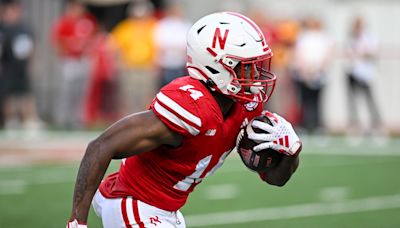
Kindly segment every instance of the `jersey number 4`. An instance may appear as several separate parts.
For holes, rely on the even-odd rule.
[[[206,175],[202,177],[203,174],[205,170],[208,166],[211,160],[212,156],[213,155],[210,155],[202,159],[197,163],[195,171],[190,175],[186,177],[182,180],[175,184],[174,188],[182,191],[186,191],[194,184],[196,184],[202,181],[205,177],[209,176],[214,173],[217,169],[221,167],[225,159],[229,154],[230,150],[222,154],[218,162]]]
[[[204,96],[202,92],[194,89],[193,90],[194,86],[190,85],[184,85],[186,86],[181,86],[179,89],[189,92],[190,92],[190,96],[195,100],[197,100],[201,97]]]

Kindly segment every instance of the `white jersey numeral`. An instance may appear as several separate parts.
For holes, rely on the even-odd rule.
[[[195,100],[197,100],[201,97],[204,96],[203,93],[197,90],[193,89],[195,87],[191,85],[186,85],[179,88],[179,89],[190,92],[190,96]]]
[[[174,188],[183,191],[187,191],[190,187],[192,184],[201,182],[202,178],[200,178],[200,177],[211,161],[212,155],[210,155],[200,160],[196,166],[196,168],[194,172],[189,176],[180,181],[176,184],[175,184]]]
[[[221,155],[221,156],[217,164],[207,173],[205,177],[207,177],[211,175],[218,169],[222,166],[226,158],[229,154],[232,151],[230,150],[225,152]]]
[[[190,175],[186,177],[173,186],[175,187],[173,188],[183,191],[187,191],[193,184],[198,183],[202,181],[204,177],[202,179],[201,177],[203,173],[208,166],[211,160],[212,156],[213,155],[210,155],[202,159],[197,163],[195,171]],[[206,177],[207,177],[214,173],[217,169],[221,167],[224,161],[229,154],[231,150],[229,150],[222,154],[218,162],[205,176]]]

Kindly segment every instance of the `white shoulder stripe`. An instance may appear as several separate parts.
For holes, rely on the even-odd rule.
[[[177,103],[171,99],[161,92],[160,91],[157,95],[157,99],[166,106],[173,110],[177,113],[193,123],[199,127],[201,127],[202,126],[201,119],[198,117],[194,115],[185,109]]]
[[[185,129],[191,134],[194,136],[198,135],[200,132],[199,130],[192,126],[188,124],[184,121],[166,109],[160,105],[158,101],[156,101],[154,105],[154,107],[155,111],[156,111],[164,117],[166,118],[173,123]]]

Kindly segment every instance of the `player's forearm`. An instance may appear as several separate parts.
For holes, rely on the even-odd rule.
[[[90,143],[82,160],[79,169],[76,181],[73,199],[73,207],[71,215],[71,219],[76,219],[80,222],[84,222],[86,223],[92,199],[103,177],[112,158],[112,156],[101,150],[101,142],[95,141]]]
[[[261,175],[262,179],[266,181],[267,183],[278,186],[284,186],[288,181],[292,175],[296,170],[299,164],[299,158],[296,154],[295,156],[284,156],[282,160],[278,166],[274,169],[263,175]]]

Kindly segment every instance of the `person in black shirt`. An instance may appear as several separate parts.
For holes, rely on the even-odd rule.
[[[0,60],[2,68],[1,79],[4,103],[2,108],[4,119],[6,129],[13,129],[18,128],[21,122],[27,128],[37,127],[38,120],[31,92],[31,87],[29,77],[29,61],[32,54],[34,45],[32,33],[22,22],[22,9],[20,5],[17,1],[7,1],[3,7],[0,30],[1,38],[1,51]]]
[[[0,60],[0,129],[3,127],[4,121],[3,107],[4,101],[4,92],[5,94],[4,87],[4,78],[2,70],[2,63]],[[2,26],[1,19],[0,22],[0,59],[1,59],[3,47],[3,37],[2,30],[3,32]],[[2,7],[0,4],[0,16],[2,13]]]

